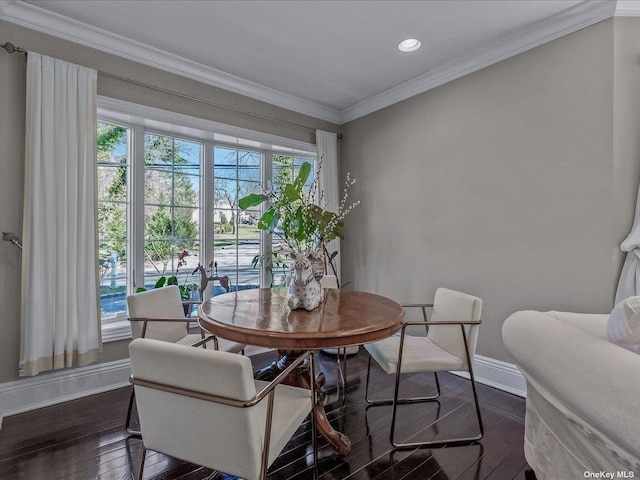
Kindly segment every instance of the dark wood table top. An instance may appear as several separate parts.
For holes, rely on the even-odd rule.
[[[285,350],[303,350],[350,346],[373,342],[390,336],[400,329],[404,315],[402,307],[388,298],[370,293],[335,289],[324,289],[325,298],[319,307],[311,311],[290,309],[287,304],[288,292],[286,288],[272,289],[263,288],[243,290],[216,296],[204,302],[199,309],[199,323],[206,330],[223,338],[241,343]]]

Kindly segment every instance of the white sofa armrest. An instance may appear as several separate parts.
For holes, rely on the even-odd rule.
[[[621,348],[594,334],[603,327],[578,328],[565,319],[559,319],[556,312],[521,311],[513,314],[505,322],[502,330],[504,343],[528,382],[556,408],[571,418],[589,426],[599,435],[624,452],[626,457],[640,463],[640,417],[638,410],[640,403],[640,355]],[[593,316],[589,321],[606,323],[607,315]]]

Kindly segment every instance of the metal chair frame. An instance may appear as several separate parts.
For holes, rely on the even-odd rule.
[[[397,449],[407,449],[453,445],[468,444],[481,440],[484,434],[484,430],[471,359],[465,325],[480,325],[482,321],[427,321],[426,308],[434,306],[430,304],[407,304],[402,307],[422,307],[424,321],[417,321],[405,322],[401,329],[400,341],[393,398],[370,400],[368,394],[371,364],[371,355],[369,355],[365,389],[365,400],[370,406],[393,405],[390,439],[392,446]],[[451,438],[450,439],[415,442],[399,443],[395,441],[395,430],[398,405],[436,401],[441,393],[437,372],[433,372],[436,380],[437,394],[432,396],[399,398],[399,392],[403,352],[407,327],[424,325],[428,332],[429,327],[436,325],[459,325],[461,329],[465,350],[479,430],[479,434],[475,436]]]
[[[256,405],[267,397],[267,413],[265,427],[265,438],[264,445],[261,455],[261,469],[260,478],[264,480],[267,476],[270,440],[275,392],[275,387],[283,382],[290,373],[308,359],[308,366],[311,378],[310,384],[311,388],[311,412],[312,442],[314,462],[313,467],[313,478],[318,479],[318,444],[315,405],[317,394],[314,378],[314,368],[313,351],[308,351],[299,357],[251,399],[243,401],[165,384],[136,378],[132,374],[129,380],[131,384],[191,397],[241,408],[246,408]],[[138,479],[142,480],[147,449],[143,443],[137,476]],[[211,478],[219,472],[213,472]]]

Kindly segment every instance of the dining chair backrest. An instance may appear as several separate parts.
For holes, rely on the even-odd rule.
[[[445,288],[438,288],[435,294],[431,316],[429,320],[434,322],[445,321],[479,321],[481,317],[482,305],[482,300],[474,296]],[[442,326],[433,326],[429,328],[428,338],[438,346],[461,359],[466,363],[466,354],[460,326],[456,325],[446,325]],[[472,359],[476,348],[479,325],[464,325],[470,355]]]
[[[180,319],[185,317],[179,288],[176,284],[133,294],[127,297],[128,312],[130,318],[173,318]],[[187,323],[173,322],[148,322],[144,337],[171,342],[176,342],[187,335]],[[143,322],[137,321],[131,321],[133,339],[142,337]]]
[[[265,401],[249,407],[240,407],[139,385],[135,385],[143,441],[146,448],[160,452],[197,464],[249,479],[258,478],[260,470],[267,405]],[[132,374],[135,379],[159,383],[188,391],[194,391],[244,402],[256,397],[256,385],[254,381],[251,360],[246,356],[210,349],[202,349],[146,339],[137,339],[130,344]]]

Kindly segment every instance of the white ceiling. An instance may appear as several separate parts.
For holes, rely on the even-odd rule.
[[[612,16],[617,6],[613,0],[447,0],[399,1],[261,0],[257,1],[191,0],[0,0],[0,18],[49,33],[297,111],[337,123],[348,121],[530,48]],[[408,37],[419,38],[424,46],[414,54],[401,53],[397,49],[398,41]],[[0,43],[12,40],[0,37]]]

